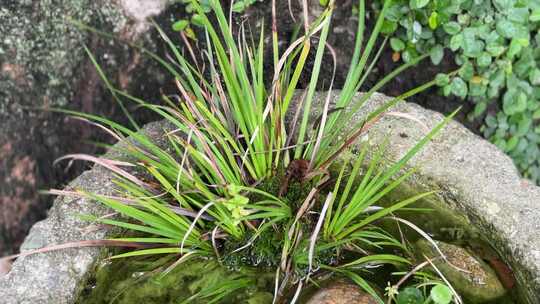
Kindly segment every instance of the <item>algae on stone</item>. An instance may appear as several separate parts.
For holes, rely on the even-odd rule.
[[[507,293],[507,291],[500,282],[494,270],[480,258],[470,253],[466,250],[458,246],[442,242],[436,242],[440,250],[445,254],[447,261],[435,258],[440,256],[434,247],[426,240],[419,240],[415,245],[416,254],[419,260],[423,261],[425,256],[433,260],[434,265],[443,273],[445,277],[468,304],[473,304],[490,303],[494,301],[502,299]]]
[[[273,271],[261,272],[260,268],[247,268],[232,270],[222,266],[214,260],[207,260],[199,259],[189,260],[179,265],[166,275],[160,276],[164,268],[156,272],[156,261],[140,259],[136,260],[124,259],[111,262],[106,262],[99,266],[93,278],[89,279],[89,284],[76,302],[80,304],[114,303],[119,304],[142,303],[154,304],[181,303],[204,289],[225,281],[240,278],[247,278],[250,282],[248,287],[233,291],[218,303],[254,303],[261,304],[272,303]],[[189,303],[206,303],[212,298],[196,298]]]

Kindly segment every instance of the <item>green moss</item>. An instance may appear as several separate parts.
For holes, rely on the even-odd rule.
[[[224,252],[223,259],[224,265],[232,269],[237,269],[246,266],[269,267],[275,267],[279,265],[281,254],[281,248],[283,244],[283,238],[281,233],[277,233],[273,230],[267,229],[257,237],[251,246],[249,246],[242,250],[235,252],[238,248],[243,247],[250,242],[253,236],[253,233],[247,233],[244,239],[239,241],[227,240],[224,245],[223,252]]]
[[[22,111],[21,106],[65,106],[72,100],[77,83],[72,80],[81,78],[81,60],[85,58],[82,47],[83,43],[91,45],[90,33],[78,29],[67,20],[73,19],[95,26],[99,25],[100,29],[106,32],[117,32],[126,25],[127,20],[118,5],[111,2],[102,3],[88,0],[60,1],[43,0],[37,5],[33,5],[31,1],[21,1],[8,4],[0,9],[0,18],[2,22],[2,37],[0,41],[0,63],[17,66],[20,72],[20,78],[4,77],[0,78],[0,91],[7,92],[19,92],[24,85],[25,95],[11,95],[18,99],[20,104],[15,104],[16,108],[10,107],[10,113]],[[0,98],[0,114],[7,112],[9,93],[5,98]],[[29,88],[39,94],[31,94],[27,92]]]
[[[202,289],[236,278],[246,278],[252,281],[248,287],[237,291],[226,297],[222,303],[271,303],[272,299],[271,287],[273,280],[273,272],[266,273],[250,268],[240,268],[233,272],[221,266],[214,260],[193,259],[181,264],[165,276],[161,277],[159,271],[151,272],[160,264],[173,262],[170,257],[156,261],[145,259],[130,259],[116,260],[112,262],[106,262],[99,266],[94,277],[90,279],[89,283],[77,302],[86,304],[99,303],[114,303],[118,304],[137,303],[161,304],[170,303],[178,303],[191,297]],[[207,303],[209,299],[195,300],[189,303]]]

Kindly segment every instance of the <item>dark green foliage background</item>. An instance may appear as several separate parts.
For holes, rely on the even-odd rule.
[[[385,33],[391,37],[390,44],[393,50],[400,53],[403,60],[407,61],[421,54],[429,53],[433,64],[439,64],[446,48],[453,52],[455,62],[460,68],[458,77],[450,79],[441,75],[436,78],[441,88],[440,93],[446,96],[454,95],[474,104],[474,109],[469,115],[470,119],[483,118],[483,125],[480,130],[484,136],[511,156],[524,176],[540,184],[540,68],[540,50],[538,46],[540,42],[540,1],[530,0],[396,0],[390,10],[385,25]],[[377,9],[377,2],[373,7]]]

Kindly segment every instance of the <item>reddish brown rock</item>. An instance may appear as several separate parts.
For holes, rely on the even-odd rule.
[[[370,295],[363,291],[362,291],[360,287],[352,283],[344,281],[339,281],[317,291],[305,304],[377,304],[377,301]]]

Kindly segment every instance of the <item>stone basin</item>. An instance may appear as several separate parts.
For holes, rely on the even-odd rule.
[[[422,202],[437,212],[446,226],[451,227],[458,224],[465,229],[465,234],[479,234],[498,254],[511,269],[517,283],[517,291],[523,303],[540,303],[540,215],[540,188],[520,177],[510,158],[489,142],[473,134],[457,122],[451,122],[433,141],[411,160],[408,166],[417,168],[415,174],[394,191],[400,195],[437,190],[435,195]],[[104,250],[98,248],[87,248],[69,249],[22,257],[14,262],[11,272],[0,278],[0,303],[74,303],[99,261]],[[108,227],[94,226],[78,218],[77,214],[107,214],[107,209],[86,199],[58,197],[49,212],[48,218],[34,225],[21,248],[24,251],[73,241],[99,239],[113,233]],[[390,163],[406,153],[418,140],[443,119],[442,115],[411,103],[402,103],[390,109],[356,144],[370,144],[375,148],[385,140],[390,140],[384,158]],[[79,188],[106,195],[113,191],[110,171],[95,165],[70,183],[65,189]],[[355,116],[356,121],[390,98],[376,93]],[[159,141],[167,124],[162,121],[147,124],[142,131]],[[418,217],[415,223],[429,230],[431,224],[426,218]],[[110,151],[106,154],[107,158],[121,157],[118,152]],[[316,104],[322,104],[325,94],[318,94]]]

